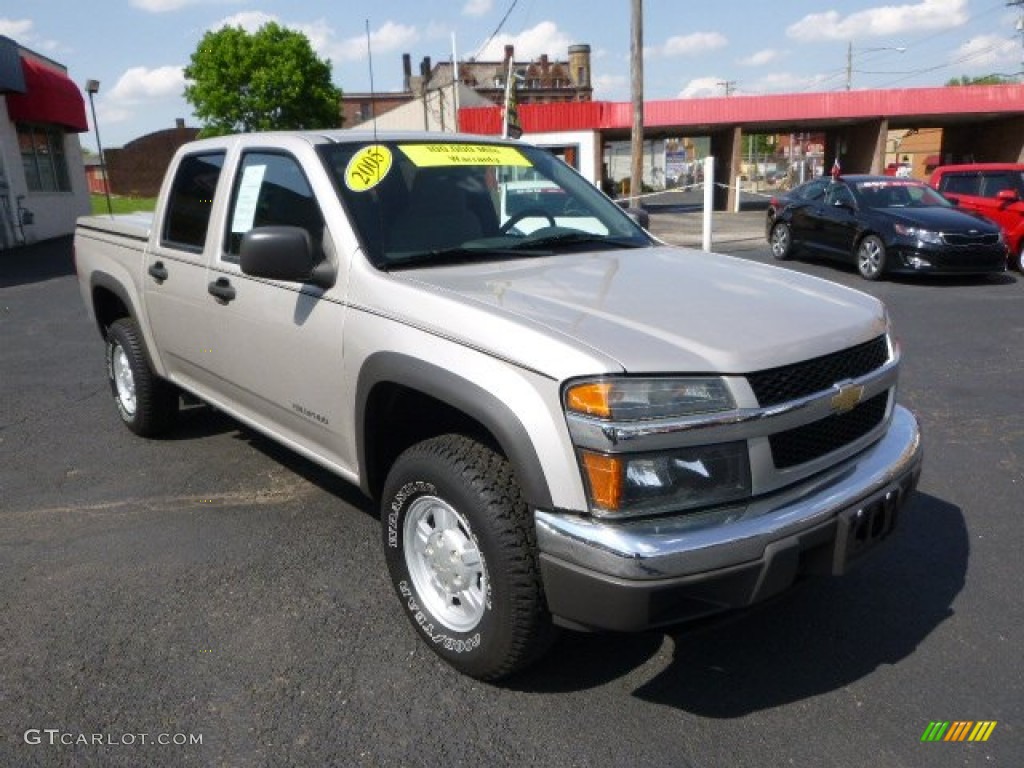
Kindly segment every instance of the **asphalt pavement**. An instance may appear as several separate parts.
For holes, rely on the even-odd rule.
[[[100,337],[83,310],[67,239],[0,252],[0,766],[611,766],[903,768],[1019,766],[1024,752],[1024,576],[1019,568],[1024,541],[1024,412],[1019,405],[1024,362],[1024,279],[1012,273],[992,279],[862,281],[853,268],[796,259],[783,266],[868,292],[886,301],[904,354],[899,399],[918,413],[927,453],[921,485],[893,537],[844,578],[811,580],[771,603],[715,622],[638,635],[565,635],[539,665],[501,687],[460,677],[424,648],[404,618],[386,577],[376,513],[354,487],[204,406],[189,407],[172,435],[160,440],[139,439],[121,425],[111,401]],[[716,214],[716,249],[768,264],[762,214]],[[994,721],[996,725],[985,743],[922,742],[922,735],[935,721]],[[667,240],[684,244],[699,231],[699,214],[655,214],[650,228]]]

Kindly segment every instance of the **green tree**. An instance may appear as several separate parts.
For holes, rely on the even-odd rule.
[[[1015,83],[1013,79],[1008,77],[996,74],[987,75],[976,77],[963,76],[951,79],[945,84],[949,86],[982,85],[993,85],[1010,84]]]
[[[204,35],[184,72],[189,81],[184,94],[202,124],[201,136],[214,136],[237,132],[273,130],[334,128],[341,126],[340,102],[342,92],[331,83],[331,63],[317,57],[305,35],[269,22],[252,35],[240,27],[225,27]]]

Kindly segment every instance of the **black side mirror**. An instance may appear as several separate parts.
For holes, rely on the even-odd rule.
[[[324,260],[317,260],[309,233],[304,228],[289,226],[266,226],[252,229],[243,236],[240,248],[240,266],[243,273],[256,277],[290,282],[311,283],[326,289],[333,285],[336,277],[334,268]]]

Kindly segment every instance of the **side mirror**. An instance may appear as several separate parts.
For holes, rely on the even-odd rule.
[[[269,226],[252,229],[243,236],[240,248],[240,266],[243,273],[254,277],[291,282],[310,283],[326,289],[332,287],[336,277],[334,268],[324,260],[317,262],[309,233],[304,228],[289,226]]]
[[[649,229],[649,215],[648,211],[642,208],[626,208],[625,211],[630,218],[637,224],[646,230]]]
[[[1015,190],[1005,189],[998,192],[996,196],[997,199],[1003,202],[1010,203],[1016,202],[1021,198]]]

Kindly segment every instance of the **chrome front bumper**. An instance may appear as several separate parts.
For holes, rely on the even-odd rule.
[[[703,614],[751,603],[781,590],[795,579],[810,549],[827,561],[827,570],[838,574],[859,553],[850,538],[851,527],[866,530],[863,519],[883,508],[885,521],[873,526],[868,544],[890,533],[897,511],[916,485],[922,463],[921,435],[914,415],[896,405],[888,430],[878,442],[850,459],[802,483],[743,506],[673,517],[628,521],[615,521],[537,510],[535,518],[542,569],[550,610],[571,624],[619,629],[636,629],[672,621],[670,609],[663,618],[647,616],[643,608],[626,623],[601,614],[601,605],[626,605],[634,594],[648,600],[652,590],[659,593],[658,603],[688,601],[696,583],[705,594],[710,583],[728,581],[730,586],[712,599]],[[574,604],[591,583],[595,585],[586,608]]]

